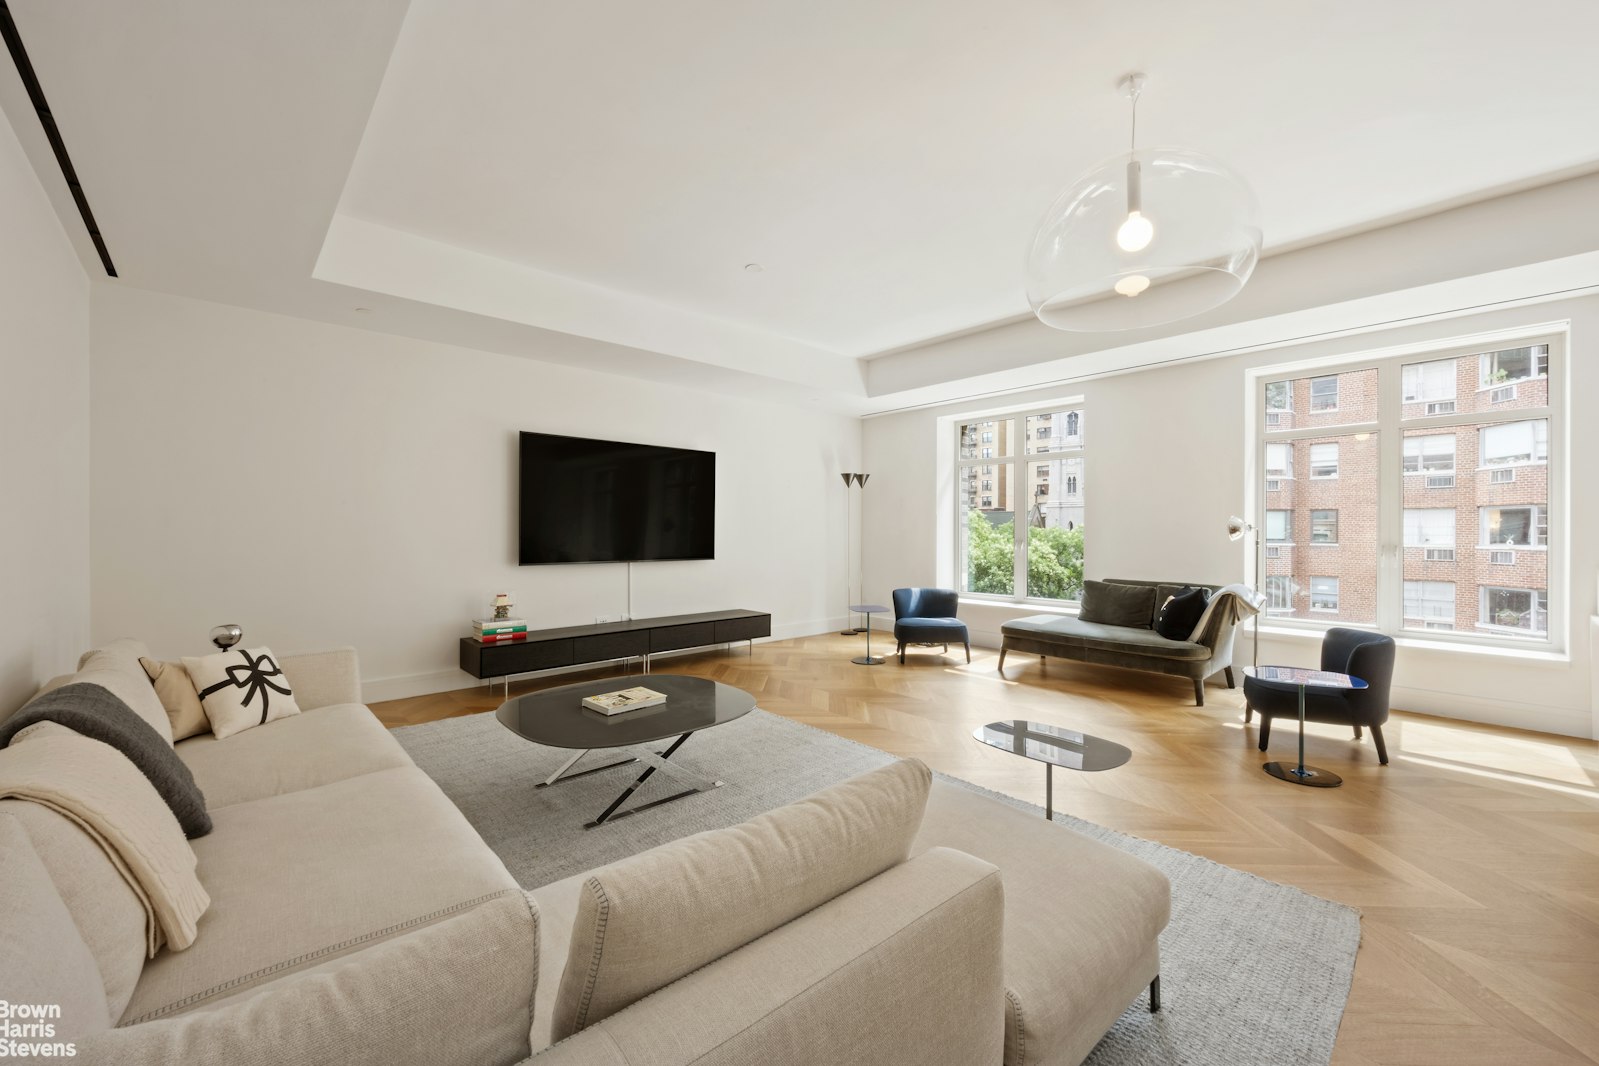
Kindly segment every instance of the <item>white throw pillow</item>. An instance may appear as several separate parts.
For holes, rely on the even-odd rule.
[[[287,679],[267,647],[236,649],[199,658],[184,657],[182,661],[193,682],[214,735],[220,740],[240,731],[300,712]]]

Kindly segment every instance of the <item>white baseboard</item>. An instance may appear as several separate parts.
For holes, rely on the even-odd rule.
[[[1390,705],[1394,708],[1438,717],[1587,739],[1591,736],[1592,720],[1587,709],[1572,710],[1531,703],[1509,701],[1409,687],[1395,686],[1390,690]]]

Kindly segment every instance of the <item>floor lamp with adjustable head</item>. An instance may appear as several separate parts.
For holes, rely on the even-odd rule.
[[[1230,516],[1227,522],[1227,532],[1230,540],[1238,541],[1248,534],[1255,534],[1256,565],[1254,572],[1257,597],[1264,582],[1262,552],[1262,544],[1257,527],[1238,516]],[[1252,658],[1254,667],[1259,667],[1259,636],[1261,611],[1257,610],[1253,618]]]

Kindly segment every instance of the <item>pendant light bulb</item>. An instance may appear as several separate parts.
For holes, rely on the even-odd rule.
[[[1137,296],[1150,287],[1150,279],[1142,275],[1134,274],[1119,279],[1114,286],[1114,291],[1121,295],[1131,298]]]
[[[1154,230],[1153,223],[1138,210],[1132,210],[1118,229],[1116,235],[1117,245],[1123,250],[1129,252],[1138,252],[1147,247],[1153,238]]]

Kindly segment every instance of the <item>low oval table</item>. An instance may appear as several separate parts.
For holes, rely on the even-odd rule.
[[[577,750],[555,773],[535,787],[542,787],[641,761],[648,764],[639,777],[585,828],[589,829],[641,811],[722,786],[723,782],[704,779],[668,762],[695,732],[731,722],[755,710],[755,698],[745,691],[703,678],[669,674],[647,676],[645,686],[668,696],[665,703],[608,717],[581,706],[584,698],[636,686],[636,678],[609,678],[528,693],[504,702],[496,711],[497,720],[515,734],[540,745]],[[622,805],[658,770],[695,781],[695,787],[622,810]],[[677,738],[660,754],[641,747],[633,757],[570,773],[579,760],[591,750],[644,745],[671,737]]]
[[[1311,787],[1339,787],[1342,783],[1341,777],[1333,772],[1308,766],[1304,762],[1306,690],[1312,688],[1334,691],[1356,690],[1368,688],[1367,681],[1346,674],[1307,668],[1279,666],[1244,667],[1244,675],[1273,686],[1297,689],[1299,717],[1299,746],[1297,766],[1286,766],[1276,761],[1263,763],[1263,771],[1283,781]]]
[[[1065,727],[1024,720],[990,722],[973,730],[972,737],[985,745],[1043,763],[1046,767],[1046,819],[1053,820],[1053,767],[1059,766],[1078,771],[1101,771],[1115,768],[1128,762],[1132,753],[1125,746]]]

